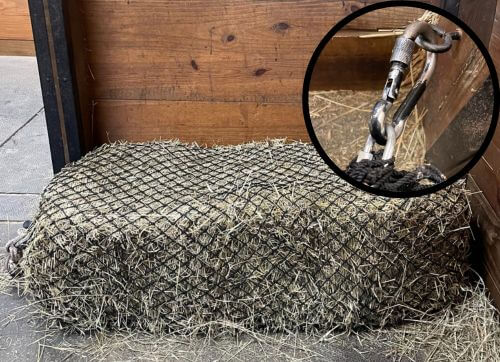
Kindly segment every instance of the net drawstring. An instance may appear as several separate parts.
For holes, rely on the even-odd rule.
[[[445,181],[445,177],[434,165],[426,164],[418,167],[413,171],[396,170],[394,157],[387,160],[382,159],[382,151],[378,151],[373,154],[373,159],[360,161],[354,160],[350,163],[346,171],[347,175],[358,182],[366,184],[374,188],[397,192],[418,191],[429,186],[421,182],[427,180],[433,184],[437,184]]]

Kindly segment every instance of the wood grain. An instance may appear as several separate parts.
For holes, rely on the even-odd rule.
[[[477,0],[461,0],[459,6],[459,17],[468,25],[469,25],[476,34],[486,46],[488,46],[492,32],[493,21],[498,4],[497,5],[497,0],[482,0],[479,7]]]
[[[491,143],[482,159],[471,172],[471,174],[483,193],[486,199],[497,216],[500,216],[500,147],[494,143]]]
[[[424,122],[426,137],[427,149],[431,148],[448,126],[479,89],[489,73],[484,60],[479,50],[472,40],[464,33],[462,39],[454,45],[451,51],[439,55],[438,62],[433,78],[423,98],[422,102],[428,110],[428,114]],[[461,0],[459,10],[459,16],[480,38],[483,43],[489,45],[497,6],[497,0],[484,0],[480,6],[473,0]],[[452,22],[442,18],[439,24],[448,31],[458,28]]]
[[[427,149],[431,148],[462,109],[481,87],[489,73],[486,63],[479,49],[465,32],[460,41],[455,42],[451,50],[443,54],[439,54],[436,69],[420,104],[424,105],[428,112],[424,122]],[[449,21],[442,19],[440,25],[448,31],[456,30],[456,26]]]
[[[497,124],[497,128],[494,137],[482,159],[471,172],[472,176],[479,187],[482,190],[485,197],[496,217],[500,217],[500,129]],[[497,67],[497,72],[500,64],[500,0],[496,5],[496,11],[494,19],[490,41],[488,41],[490,53]],[[496,277],[500,284],[500,273]],[[500,265],[500,257],[495,261]],[[500,236],[500,228],[496,231]],[[497,303],[500,307],[500,298]]]
[[[32,32],[27,0],[0,0],[0,55],[35,55]]]
[[[472,193],[470,200],[471,207],[474,213],[474,219],[471,224],[472,229],[480,242],[473,246],[478,248],[479,262],[477,268],[483,277],[488,288],[489,294],[493,299],[497,308],[500,307],[500,219],[492,208],[484,193],[475,181],[475,178],[469,178],[468,182],[468,186]],[[484,166],[483,161],[478,164],[479,168]]]
[[[324,48],[316,64],[312,75],[310,87],[311,90],[331,90],[335,89],[368,90],[382,89],[386,80],[390,64],[389,61],[396,36],[390,36],[363,38],[368,34],[374,33],[363,31],[352,31],[348,30],[339,32]]]
[[[489,43],[489,50],[494,62],[497,69],[497,74],[500,69],[500,1],[497,0],[497,4],[491,36]]]
[[[300,106],[287,103],[280,104],[276,103],[270,104],[243,102],[194,102],[172,101],[132,101],[100,100],[95,104],[94,115],[93,133],[97,143],[112,142],[117,140],[144,141],[162,138],[167,139],[179,139],[183,141],[209,145],[218,144],[233,144],[269,138],[288,138],[298,140],[309,141]]]
[[[81,126],[80,143],[85,151],[90,151],[94,146],[94,142],[91,132],[91,122],[93,99],[93,82],[88,63],[87,40],[86,32],[84,28],[83,24],[80,20],[83,14],[82,8],[80,2],[76,1],[70,1],[66,3],[67,25],[69,28],[70,41],[72,45],[69,49],[71,59],[73,59],[73,65],[74,81],[76,85],[77,109],[79,109]]]
[[[500,77],[500,1],[497,0],[497,4],[495,16],[493,25],[492,32],[489,44],[489,50],[490,54],[494,61],[498,77]],[[500,144],[500,127],[497,127],[493,140],[498,147]]]
[[[410,23],[414,21],[423,15],[424,10],[418,8],[408,7],[389,7],[368,13],[355,19],[348,24],[344,29],[368,30],[391,29],[401,29],[406,27]],[[362,4],[353,4],[349,6],[351,11],[352,12],[362,7]],[[426,3],[437,6],[441,6],[441,1],[437,0],[437,1],[432,0],[430,1],[425,1]],[[374,3],[378,1],[370,1]]]
[[[0,0],[0,15],[21,16],[29,16],[28,0]]]
[[[483,275],[490,294],[494,300],[497,308],[500,308],[500,130],[497,125],[497,129],[491,143],[482,158],[471,172],[472,178],[472,185],[482,192],[473,197],[472,209],[474,213],[475,222],[479,227],[482,244],[482,263]],[[497,73],[500,66],[500,1],[496,2],[496,10],[492,27],[490,40],[485,39],[485,44],[489,44],[489,50],[497,69]]]
[[[34,56],[35,54],[34,42],[30,40],[4,40],[0,39],[0,56],[6,55],[13,56]]]
[[[31,25],[31,23],[29,15],[6,15],[0,14],[0,39],[9,40],[33,40]]]
[[[229,6],[218,2],[192,1],[144,1],[138,2],[91,0],[82,2],[88,41],[90,67],[95,78],[95,96],[100,99],[224,101],[273,102],[299,102],[305,70],[314,49],[321,39],[337,21],[366,3],[359,1],[288,1],[286,5],[279,1],[231,1]],[[382,9],[368,15],[355,27],[378,28],[402,27],[421,13],[420,9],[406,8]]]
[[[449,125],[480,88],[489,73],[488,69],[480,51],[467,34],[463,33],[462,39],[454,44],[450,52],[438,55],[438,63],[433,78],[421,102],[429,112],[424,121],[427,149],[431,148]],[[497,0],[484,0],[480,6],[473,0],[461,0],[459,10],[459,16],[478,36],[484,44],[488,45],[492,36],[495,16],[498,17],[498,7]],[[456,25],[446,19],[441,18],[440,25],[448,31],[456,30]]]
[[[491,143],[484,156],[478,163],[471,172],[472,177],[469,186],[473,191],[480,191],[471,198],[471,206],[473,211],[474,219],[473,224],[477,225],[481,243],[481,264],[482,274],[485,280],[486,285],[497,307],[500,308],[500,196],[500,148],[496,143]]]
[[[88,68],[92,78],[90,95],[97,102],[90,117],[91,138],[99,143],[117,139],[138,140],[172,137],[204,143],[236,143],[269,137],[286,137],[308,139],[302,115],[301,97],[304,74],[313,51],[323,37],[337,21],[372,1],[335,1],[317,0],[295,1],[260,1],[234,0],[227,3],[199,1],[130,1],[88,0],[79,2],[86,42]],[[392,48],[387,39],[358,40],[355,46],[344,38],[342,46],[327,49],[314,81],[315,87],[343,88],[349,85],[361,88],[383,85],[389,55]],[[370,13],[349,27],[350,36],[361,31],[402,27],[423,14],[421,9],[401,7]],[[355,50],[357,62],[340,54]],[[371,58],[368,49],[377,50]],[[188,120],[197,127],[186,126]],[[82,85],[89,80],[83,77]]]
[[[453,48],[451,52],[439,56],[438,63],[433,79],[438,80],[431,83],[424,96],[424,103],[428,111],[424,126],[425,126],[428,149],[432,149],[435,155],[442,155],[447,153],[446,157],[452,158],[450,153],[455,152],[459,154],[463,149],[467,139],[471,138],[471,129],[466,127],[461,131],[455,129],[454,142],[445,142],[444,131],[472,101],[475,95],[481,90],[481,86],[489,73],[484,60],[478,49],[466,34]],[[460,4],[459,17],[475,31],[485,45],[489,45],[491,54],[498,63],[499,54],[497,49],[500,30],[498,20],[500,9],[500,3],[495,0],[486,0],[479,8],[473,0],[462,0]],[[498,129],[493,140],[483,157],[471,172],[474,181],[482,192],[483,202],[489,205],[489,211],[475,209],[475,214],[486,213],[495,213],[487,217],[493,218],[497,217],[500,211],[499,188],[500,182],[498,161],[500,157],[499,149],[500,139],[500,133]],[[476,119],[473,113],[466,116],[477,121],[489,121],[491,112],[484,112],[483,120]],[[456,27],[450,23],[443,23],[444,29],[451,30]],[[484,101],[491,106],[493,99]]]
[[[458,113],[431,148],[427,150],[426,158],[444,174],[448,177],[455,175],[463,169],[470,162],[484,142],[491,125],[493,110],[493,84],[489,77]]]

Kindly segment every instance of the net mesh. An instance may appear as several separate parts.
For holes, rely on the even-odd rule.
[[[271,331],[371,327],[397,323],[412,316],[415,310],[435,311],[459,297],[467,269],[466,259],[469,247],[469,214],[463,182],[431,195],[410,199],[393,199],[371,195],[356,189],[339,178],[327,167],[310,144],[273,141],[235,146],[207,148],[171,141],[140,144],[122,144],[104,145],[58,173],[43,193],[38,213],[29,231],[30,239],[21,262],[27,289],[50,318],[77,329],[115,329],[135,327],[152,331],[205,331],[217,321],[228,321]]]

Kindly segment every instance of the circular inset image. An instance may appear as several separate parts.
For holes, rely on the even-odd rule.
[[[494,133],[498,112],[498,83],[496,71],[486,48],[468,26],[457,18],[438,8],[425,4],[391,2],[368,6],[352,14],[340,22],[324,37],[311,58],[304,83],[303,96],[304,115],[311,139],[325,161],[345,180],[362,189],[380,195],[396,197],[418,196],[442,189],[465,175],[481,157]],[[380,19],[388,15],[389,9],[396,28],[387,29],[379,27]]]

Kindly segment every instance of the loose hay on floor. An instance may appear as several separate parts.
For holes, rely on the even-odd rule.
[[[407,323],[395,328],[381,329],[368,333],[363,333],[359,338],[365,343],[380,349],[386,355],[396,360],[400,360],[403,356],[416,361],[458,362],[463,361],[500,361],[500,321],[498,311],[492,302],[482,280],[480,280],[473,286],[463,286],[465,292],[463,300],[437,313],[430,316],[423,312]]]
[[[301,330],[308,332],[344,328],[390,325],[416,315],[418,311],[435,311],[460,298],[465,273],[469,239],[469,213],[463,182],[432,195],[413,199],[389,199],[360,192],[338,178],[320,159],[311,145],[272,141],[238,146],[207,148],[174,142],[105,145],[59,173],[44,191],[37,216],[30,231],[31,239],[21,264],[26,280],[27,291],[45,311],[48,318],[72,328],[86,331],[135,327],[153,332],[174,331],[180,334],[208,333],[222,322],[241,325],[249,329],[274,331]]]
[[[174,361],[183,360],[195,362],[214,361],[297,361],[372,360],[381,356],[385,356],[394,361],[417,361],[460,362],[464,361],[487,362],[500,360],[500,323],[498,312],[489,299],[483,283],[479,281],[475,286],[465,287],[464,299],[432,315],[422,314],[412,321],[408,321],[398,327],[366,331],[356,334],[340,333],[333,331],[310,336],[298,333],[272,334],[265,334],[249,330],[239,325],[224,326],[226,333],[222,335],[198,336],[179,336],[175,334],[150,334],[142,332],[125,332],[117,333],[101,332],[89,337],[67,336],[61,340],[60,330],[48,330],[46,337],[38,341],[43,356],[50,354],[51,350],[57,350],[67,360],[104,361],[129,360],[152,361]],[[228,336],[227,330],[239,331],[234,336]]]

